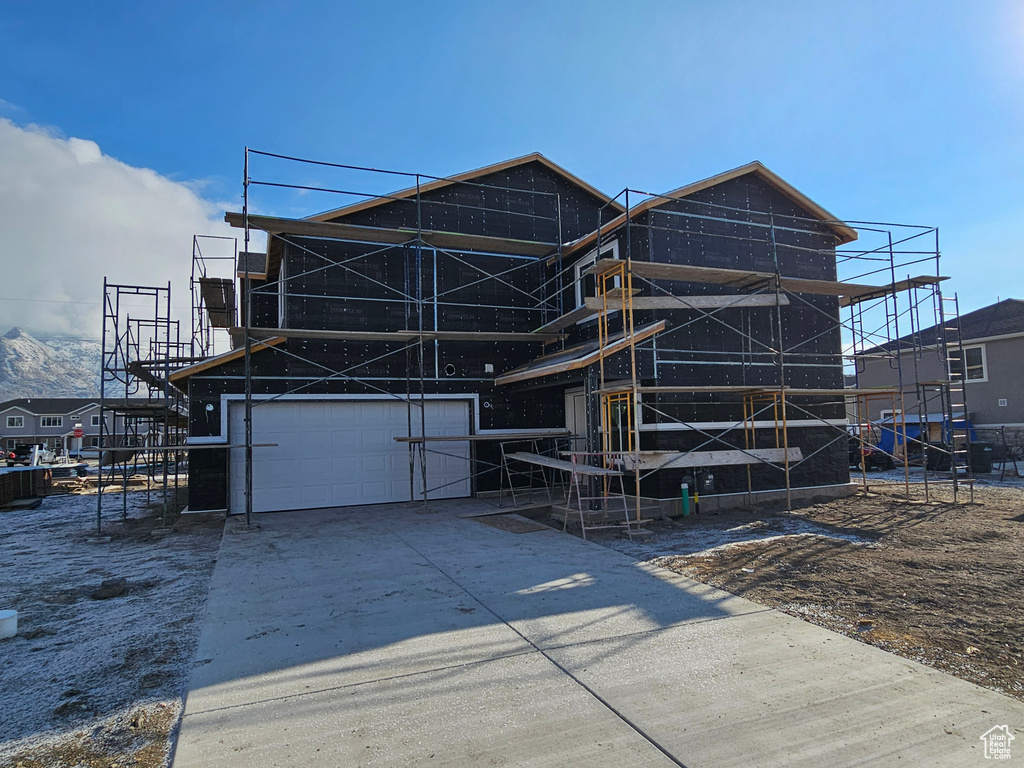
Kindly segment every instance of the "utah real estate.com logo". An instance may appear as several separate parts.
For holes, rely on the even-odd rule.
[[[980,737],[984,744],[984,758],[989,759],[1004,760],[1010,758],[1010,742],[1016,738],[1010,733],[1007,725],[995,726],[985,733]]]

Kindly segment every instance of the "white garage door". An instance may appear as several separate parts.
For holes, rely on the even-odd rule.
[[[253,443],[276,443],[278,447],[253,449],[253,510],[259,512],[367,504],[410,500],[408,446],[393,439],[408,435],[407,406],[395,400],[347,401],[301,400],[253,404]],[[470,495],[469,442],[456,441],[428,444],[427,485],[431,499],[464,497]],[[470,426],[470,404],[465,401],[425,401],[426,435],[466,435]],[[245,512],[245,448],[230,449],[230,484],[231,512]],[[229,438],[232,445],[244,444],[244,403],[231,403],[229,411]],[[418,461],[415,474],[415,499],[423,498]],[[413,434],[419,434],[419,406],[413,405]]]

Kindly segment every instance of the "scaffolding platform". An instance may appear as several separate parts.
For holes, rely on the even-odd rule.
[[[587,343],[541,357],[523,366],[496,377],[495,384],[499,386],[580,369],[588,366],[665,330],[669,326],[666,320],[656,322],[638,327],[630,334],[621,333],[610,337],[604,345],[597,341]]]
[[[751,290],[779,289],[794,293],[806,293],[841,297],[840,306],[848,306],[870,299],[882,297],[912,288],[933,285],[949,278],[943,277],[921,276],[881,286],[849,282],[790,277],[768,272],[656,262],[629,261],[627,266],[632,275],[650,280],[665,280],[704,283]],[[616,259],[600,259],[585,272],[598,277],[622,270],[624,261]]]
[[[675,452],[642,451],[637,454],[623,454],[621,462],[626,470],[651,471],[661,469],[674,469],[716,466],[732,466],[768,463],[780,465],[799,462],[804,458],[800,447],[786,448],[752,448],[746,449]]]
[[[599,477],[621,477],[624,472],[608,468],[593,466],[576,462],[543,455],[525,452],[506,453],[506,459],[511,459],[534,465],[577,474],[582,476]]]
[[[346,241],[398,245],[417,242],[441,249],[539,257],[545,257],[558,250],[558,242],[531,241],[460,233],[404,228],[387,228],[300,219],[281,218],[230,212],[225,215],[225,221],[233,227],[256,229],[275,235],[306,236]]]
[[[262,339],[278,337],[323,340],[355,341],[413,342],[421,341],[477,341],[481,342],[548,343],[560,340],[562,336],[556,333],[526,332],[451,331],[429,330],[367,331],[341,331],[317,329],[271,328],[249,327],[248,332],[250,338]],[[230,328],[231,335],[243,338],[248,330],[243,327]]]
[[[235,298],[234,283],[231,279],[221,278],[200,277],[198,281],[211,326],[215,328],[227,328],[235,325]]]
[[[472,442],[521,442],[537,440],[569,437],[571,433],[567,430],[552,430],[540,432],[515,432],[481,433],[453,436],[445,435],[427,436],[395,437],[394,441],[402,443],[455,442],[467,441]]]

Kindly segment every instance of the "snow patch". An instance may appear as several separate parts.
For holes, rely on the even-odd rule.
[[[642,561],[671,556],[703,556],[732,547],[745,545],[754,542],[765,542],[793,538],[803,538],[812,537],[865,544],[871,543],[869,539],[816,524],[796,515],[789,515],[755,520],[744,524],[706,522],[692,518],[687,519],[668,530],[660,530],[651,536],[631,540],[623,538],[611,538],[601,541],[604,545]]]
[[[131,492],[127,500],[128,522],[121,523],[122,496],[111,494],[104,498],[104,514],[112,540],[105,544],[86,543],[95,523],[97,496],[50,496],[36,510],[0,511],[0,607],[19,610],[19,635],[0,642],[0,762],[24,747],[44,743],[82,727],[96,726],[134,707],[156,705],[179,707],[186,689],[220,537],[219,528],[198,527],[153,539],[144,521],[147,493]],[[105,579],[126,578],[128,587],[126,594],[108,599],[93,599],[94,592]]]

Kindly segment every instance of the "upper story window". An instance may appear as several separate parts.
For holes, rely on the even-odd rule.
[[[981,381],[987,381],[987,363],[984,345],[964,347],[959,350],[950,350],[948,358],[950,378],[954,380]]]
[[[45,428],[48,427],[63,427],[63,416],[41,416],[40,421],[40,426]]]
[[[597,295],[597,278],[593,275],[584,274],[588,268],[594,265],[598,259],[598,250],[594,249],[575,264],[574,271],[575,307],[583,307],[586,297],[593,297]],[[600,259],[619,259],[618,241],[614,240],[600,247]],[[616,277],[616,286],[619,281]]]
[[[90,420],[90,425],[95,427],[100,425],[100,415],[91,415]]]
[[[24,428],[24,416],[7,416],[7,428]]]

